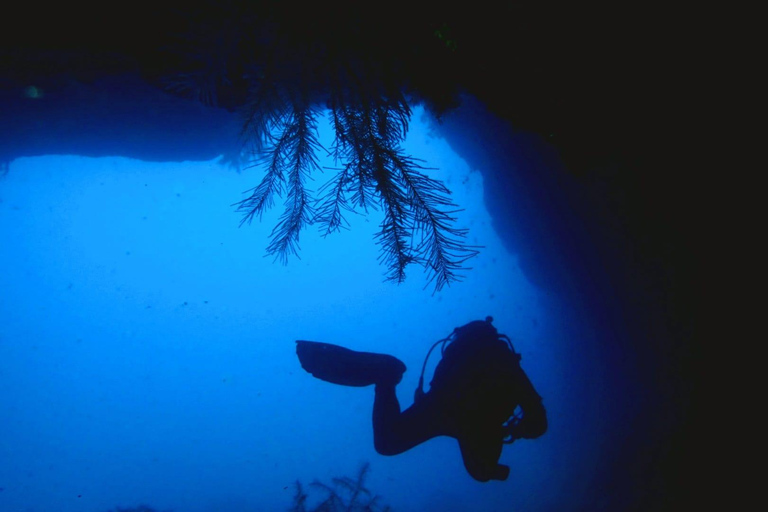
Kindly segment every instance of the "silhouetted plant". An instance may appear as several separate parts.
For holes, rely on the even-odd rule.
[[[289,24],[266,4],[259,11],[259,16],[247,17],[235,7],[199,21],[197,37],[182,37],[177,49],[186,67],[164,81],[169,89],[212,105],[218,104],[216,93],[225,89],[244,101],[235,101],[244,113],[243,142],[253,156],[252,166],[264,167],[264,176],[247,198],[235,204],[244,217],[241,223],[249,223],[274,205],[274,196],[285,197],[285,209],[272,233],[266,252],[285,263],[291,255],[298,255],[300,231],[311,224],[318,224],[324,236],[348,226],[344,214],[358,210],[381,209],[384,217],[375,241],[381,248],[380,262],[387,267],[386,279],[402,283],[407,265],[415,263],[424,267],[436,290],[460,279],[465,262],[477,254],[477,248],[464,244],[467,230],[454,227],[457,210],[444,184],[426,174],[429,169],[401,149],[412,113],[406,94],[412,93],[412,77],[403,69],[399,58],[380,49],[385,41],[391,44],[392,32],[356,33],[354,19],[365,12],[348,12],[349,25],[337,25],[332,32],[314,23],[298,24],[292,17]],[[317,198],[306,184],[320,169],[317,153],[325,149],[336,159],[335,175],[319,189]],[[318,120],[325,111],[336,135],[331,148],[322,147],[318,139]],[[425,26],[424,35],[442,41],[443,32],[434,32]],[[196,49],[189,44],[196,39],[212,42]],[[442,42],[435,47],[450,52]]]
[[[389,506],[380,504],[380,497],[371,493],[364,485],[370,467],[368,463],[363,463],[355,479],[347,477],[333,478],[331,486],[315,480],[310,486],[319,489],[324,496],[315,507],[308,509],[307,504],[309,497],[298,480],[295,484],[296,492],[291,512],[387,512],[391,510]]]
[[[330,152],[338,165],[337,174],[320,188],[320,198],[314,198],[305,183],[320,167],[316,154],[322,147],[318,139],[317,122],[322,109],[311,100],[313,92],[298,84],[293,90],[280,81],[282,87],[260,86],[250,102],[244,130],[258,151],[254,164],[265,167],[265,176],[248,198],[236,204],[245,215],[241,223],[250,222],[273,206],[274,197],[286,193],[285,210],[273,232],[267,252],[285,262],[290,255],[297,255],[300,230],[311,224],[318,223],[324,236],[348,226],[343,213],[357,210],[381,209],[385,215],[375,241],[381,246],[381,262],[388,267],[387,280],[403,282],[407,265],[414,263],[422,265],[437,289],[460,279],[464,263],[477,254],[476,248],[464,244],[467,230],[454,227],[456,207],[449,199],[450,191],[439,181],[429,177],[420,161],[405,154],[401,147],[407,131],[412,110],[400,92],[389,90],[349,90],[343,86],[331,91],[328,102],[329,117],[335,131],[335,140]]]

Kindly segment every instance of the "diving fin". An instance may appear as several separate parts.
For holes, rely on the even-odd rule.
[[[302,367],[309,373],[322,380],[341,385],[361,387],[373,384],[388,384],[395,385],[399,383],[406,368],[403,362],[391,355],[355,351],[339,346],[325,343],[301,340],[297,340],[297,354]]]

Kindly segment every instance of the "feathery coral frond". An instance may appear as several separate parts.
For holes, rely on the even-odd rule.
[[[273,206],[275,196],[283,197],[285,209],[273,231],[266,251],[284,262],[299,251],[299,231],[317,221],[324,236],[347,226],[345,213],[381,208],[384,219],[375,240],[381,250],[379,261],[387,267],[386,278],[400,283],[405,277],[405,268],[412,263],[423,265],[436,291],[460,279],[465,262],[477,253],[477,249],[464,244],[466,230],[455,228],[456,207],[448,199],[450,193],[440,182],[427,176],[419,162],[402,152],[412,113],[409,97],[424,99],[422,88],[396,52],[389,52],[393,34],[385,23],[375,30],[359,31],[357,23],[342,23],[329,34],[314,17],[305,23],[268,6],[257,14],[239,2],[222,2],[214,17],[195,12],[185,21],[189,34],[182,33],[168,46],[178,67],[177,73],[162,80],[170,91],[231,110],[239,107],[244,117],[241,135],[244,150],[253,154],[252,166],[264,167],[265,174],[257,186],[247,191],[249,197],[234,204],[243,215],[241,224],[249,223]],[[317,136],[317,119],[322,108],[326,110],[336,138],[329,150],[340,171],[314,195],[305,186],[319,166],[315,153],[321,148]],[[348,10],[352,21],[369,14],[363,8]],[[438,92],[456,91],[437,87]],[[442,112],[452,102],[443,102]]]
[[[267,252],[285,263],[290,255],[298,255],[300,230],[310,224],[319,223],[323,237],[348,225],[344,213],[380,208],[385,216],[375,239],[381,250],[379,262],[387,267],[385,278],[399,283],[405,279],[407,266],[416,262],[424,267],[436,291],[460,279],[464,263],[478,252],[462,243],[467,231],[454,228],[456,207],[449,199],[450,192],[441,182],[427,176],[419,161],[404,154],[401,147],[407,133],[412,111],[402,92],[384,79],[371,79],[370,73],[376,73],[369,62],[353,61],[332,70],[311,65],[317,63],[306,55],[297,58],[306,65],[296,65],[294,54],[268,61],[260,71],[261,80],[252,89],[253,98],[245,111],[247,120],[242,131],[259,153],[254,163],[265,166],[265,176],[248,198],[238,203],[238,210],[245,214],[241,223],[248,222],[272,206],[273,197],[287,191],[285,210],[272,232]],[[319,198],[312,197],[305,186],[312,172],[321,169],[315,155],[321,148],[317,138],[318,104],[324,102],[329,110],[328,117],[336,136],[330,151],[338,167],[336,175],[319,188]],[[306,87],[308,76],[325,80],[328,92],[320,96]]]
[[[263,158],[267,168],[266,174],[260,185],[256,187],[250,197],[238,203],[238,211],[246,212],[243,221],[250,221],[257,213],[260,217],[266,209],[272,206],[272,195],[281,193],[283,183],[287,188],[286,209],[271,235],[272,239],[267,249],[267,253],[286,261],[289,255],[298,253],[299,234],[301,229],[313,222],[314,216],[311,199],[305,187],[305,183],[310,177],[312,171],[319,169],[316,152],[321,147],[317,138],[317,113],[311,105],[299,104],[284,112],[280,118],[270,118],[269,147]]]

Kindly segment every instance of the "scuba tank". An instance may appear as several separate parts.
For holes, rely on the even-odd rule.
[[[493,318],[489,316],[484,320],[474,321],[454,329],[449,336],[434,343],[427,353],[414,397],[415,404],[422,401],[429,392],[448,407],[457,409],[465,413],[488,413],[499,419],[505,428],[510,428],[520,422],[520,377],[522,370],[519,364],[521,357],[515,350],[509,337],[499,333],[492,324]],[[440,345],[441,359],[435,369],[428,393],[424,389],[424,376],[431,353]],[[510,443],[515,439],[505,439],[504,443]]]

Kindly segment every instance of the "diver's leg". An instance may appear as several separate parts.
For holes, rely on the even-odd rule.
[[[379,384],[375,385],[375,397],[373,409],[373,423],[374,445],[377,452],[383,455],[394,455],[404,452],[417,445],[429,439],[443,434],[438,418],[429,400],[423,400],[413,405],[401,413],[394,385]]]
[[[486,482],[490,480],[506,480],[509,474],[509,467],[497,463],[504,445],[497,429],[492,429],[479,429],[471,434],[458,436],[458,440],[465,468],[472,477],[481,482]]]

